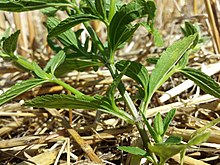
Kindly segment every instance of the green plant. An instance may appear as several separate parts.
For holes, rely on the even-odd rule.
[[[124,60],[120,61],[115,61],[115,54],[117,50],[124,46],[132,36],[139,26],[144,26],[154,37],[155,44],[159,46],[163,43],[159,33],[154,27],[154,20],[156,8],[154,1],[134,0],[127,4],[118,3],[122,1],[109,0],[82,0],[78,5],[74,0],[70,2],[66,0],[29,0],[11,1],[5,0],[0,2],[0,10],[19,12],[41,9],[43,13],[49,15],[47,23],[48,33],[48,43],[56,54],[46,65],[43,69],[35,62],[32,62],[15,53],[19,30],[9,36],[6,32],[1,41],[1,49],[0,56],[6,60],[12,61],[15,65],[32,73],[34,78],[16,84],[0,96],[0,105],[1,105],[30,89],[48,82],[52,83],[56,83],[62,86],[72,93],[72,95],[67,95],[61,94],[40,96],[25,102],[25,106],[56,108],[92,109],[101,111],[112,114],[128,123],[136,125],[143,142],[144,148],[130,147],[121,146],[120,149],[138,156],[145,157],[156,165],[163,164],[172,156],[178,153],[182,153],[182,158],[187,147],[198,144],[208,139],[209,133],[204,130],[197,132],[187,144],[181,144],[181,137],[170,136],[165,141],[164,136],[168,127],[175,114],[174,108],[169,112],[163,120],[160,113],[155,116],[152,128],[147,119],[146,112],[153,95],[160,86],[171,76],[178,71],[195,82],[203,91],[216,97],[220,98],[220,89],[218,84],[208,76],[197,70],[186,67],[189,54],[198,49],[201,39],[198,29],[190,23],[186,23],[184,28],[182,28],[185,37],[167,48],[161,55],[159,59],[153,60],[156,64],[155,68],[150,75],[145,67],[141,64],[137,62]],[[104,96],[97,95],[93,96],[89,96],[82,93],[59,79],[60,76],[73,70],[82,70],[92,66],[96,71],[99,66],[105,66],[110,72],[114,81]],[[137,82],[137,87],[139,91],[140,107],[135,107],[134,102],[120,79],[125,75]],[[107,42],[103,44],[88,22],[92,20],[99,20],[105,24],[107,31]],[[83,44],[79,39],[82,30],[73,32],[70,28],[83,23],[90,36]],[[118,107],[114,95],[117,89],[118,89],[129,111],[127,112]],[[54,17],[57,10],[62,10],[66,12],[69,17],[62,21]],[[133,22],[137,20],[146,16],[148,21],[135,23]],[[58,40],[63,46],[57,45],[54,39]],[[216,124],[220,120],[215,120],[210,126]],[[91,39],[92,43],[91,50],[89,47],[89,41]],[[148,130],[153,140],[147,135]],[[147,128],[145,131],[145,124]]]

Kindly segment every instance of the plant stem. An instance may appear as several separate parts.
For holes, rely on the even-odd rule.
[[[125,99],[128,106],[131,111],[131,113],[135,120],[136,118],[136,120],[140,117],[136,108],[131,99],[129,95],[125,89],[124,85],[123,85],[121,81],[118,86],[118,88],[121,94]],[[118,74],[114,65],[115,64],[110,64],[107,66],[113,78],[113,79],[117,77],[118,75]]]
[[[84,94],[74,88],[68,84],[67,84],[64,82],[60,80],[55,78],[56,79],[54,79],[50,81],[58,84],[62,86],[69,91],[78,96],[80,96],[84,95]]]
[[[118,89],[121,94],[123,97],[126,103],[127,104],[131,114],[132,114],[133,118],[134,118],[135,124],[137,127],[143,142],[143,146],[152,157],[152,158],[154,161],[154,163],[157,163],[157,159],[155,155],[148,149],[148,145],[150,142],[149,138],[145,130],[142,122],[136,107],[135,106],[128,93],[125,89],[125,88],[122,82],[120,82],[118,86]],[[116,69],[114,65],[115,64],[111,64],[107,66],[113,78],[117,77],[118,74]]]
[[[151,156],[154,161],[155,164],[157,164],[157,159],[155,155],[148,149],[148,145],[150,142],[149,138],[145,130],[139,114],[131,98],[125,88],[122,82],[120,82],[118,86],[118,89],[119,91],[123,97],[134,119],[135,123],[135,124],[137,127],[143,142],[144,147]],[[91,27],[91,25],[87,22],[83,22],[84,25],[91,37],[93,42],[95,43],[97,47],[100,51],[105,61],[105,64],[106,66],[109,70],[113,78],[113,79],[118,76],[117,70],[116,69],[114,65],[114,52],[106,52],[104,46],[97,35]],[[110,2],[110,6],[109,23],[115,13],[115,5],[116,1],[115,0],[111,0]],[[78,12],[76,13],[81,13],[81,12],[78,7],[75,7],[75,10]],[[110,59],[111,57],[110,62],[108,58],[107,60],[108,55],[111,56]]]

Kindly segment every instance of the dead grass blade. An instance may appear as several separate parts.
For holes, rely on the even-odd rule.
[[[102,162],[101,160],[95,153],[89,144],[85,142],[77,132],[70,126],[68,121],[64,118],[61,115],[57,110],[53,109],[48,109],[48,112],[55,117],[59,118],[60,119],[61,119],[62,124],[64,127],[78,144],[79,144],[82,149],[88,156],[91,160],[92,161],[96,163],[100,163]]]
[[[54,163],[54,162],[59,151],[60,150],[55,150],[51,151],[45,152],[41,154],[40,154],[29,159],[28,158],[28,163],[26,160],[16,165],[32,165],[34,164],[30,162],[34,162],[35,164],[42,165],[48,165]]]
[[[16,120],[18,121],[12,122],[10,123],[0,129],[0,137],[11,132],[11,131],[15,130],[23,124],[24,120],[24,118],[20,119]]]
[[[199,165],[197,164],[202,165],[211,165],[200,160],[198,160],[188,156],[185,156],[184,159],[184,165]],[[174,156],[171,158],[178,162],[180,163],[180,161],[179,154]]]

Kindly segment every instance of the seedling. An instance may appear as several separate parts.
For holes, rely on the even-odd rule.
[[[5,92],[0,97],[0,105],[4,104],[19,95],[33,88],[46,83],[56,83],[62,86],[72,93],[72,95],[58,94],[41,96],[25,102],[26,106],[45,108],[65,108],[97,110],[111,114],[131,124],[136,125],[142,139],[144,147],[143,149],[129,146],[122,146],[118,148],[132,154],[147,158],[151,162],[156,165],[163,164],[171,157],[180,152],[183,159],[186,148],[192,145],[196,145],[208,139],[209,133],[204,130],[199,130],[187,144],[181,144],[181,137],[171,136],[166,139],[164,137],[169,125],[175,114],[175,109],[172,109],[163,120],[160,112],[155,116],[152,127],[148,121],[147,110],[152,97],[158,88],[171,76],[175,73],[179,72],[196,83],[202,90],[216,97],[220,98],[220,89],[218,84],[208,76],[200,71],[187,67],[189,54],[197,50],[201,40],[201,36],[198,30],[194,25],[187,23],[182,29],[184,37],[170,46],[161,54],[159,59],[154,59],[155,68],[150,75],[147,69],[140,63],[128,60],[116,61],[115,56],[116,52],[127,43],[139,26],[144,26],[154,37],[154,41],[157,46],[163,45],[163,41],[159,33],[154,27],[154,20],[156,8],[154,1],[135,0],[123,5],[122,1],[109,0],[81,0],[79,5],[73,0],[70,2],[66,0],[27,0],[13,1],[5,0],[0,2],[0,10],[15,12],[22,12],[41,9],[43,13],[49,15],[46,26],[48,30],[48,43],[56,55],[42,68],[34,61],[30,61],[20,55],[15,53],[19,30],[9,35],[5,32],[5,36],[1,39],[1,50],[0,55],[4,60],[9,60],[19,67],[33,74],[34,78],[18,83]],[[82,70],[92,66],[96,71],[99,66],[105,66],[109,71],[114,81],[110,86],[105,96],[98,95],[92,96],[86,95],[62,81],[59,77],[73,70]],[[121,80],[124,74],[137,82],[141,102],[140,107],[136,107],[129,93],[125,90],[125,86]],[[93,20],[104,22],[107,30],[107,42],[103,43],[88,22]],[[79,40],[82,30],[72,32],[71,28],[79,24],[83,24],[90,35],[84,43]],[[117,88],[120,93],[122,98],[130,112],[126,112],[118,106],[114,96]],[[62,21],[55,17],[55,13],[60,9],[66,12],[68,18]],[[90,50],[88,45],[90,39],[92,42],[92,46]],[[220,120],[215,120],[209,126],[216,124]],[[57,45],[54,39],[58,40],[62,45]],[[146,18],[144,22],[139,22],[140,18]],[[150,136],[146,133],[149,132]]]

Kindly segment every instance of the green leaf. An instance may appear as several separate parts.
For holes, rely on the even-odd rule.
[[[161,86],[163,82],[165,82],[168,77],[166,75],[172,70],[175,65],[185,53],[187,51],[190,49],[196,37],[196,35],[192,35],[176,42],[165,50],[161,55],[161,56],[156,65],[154,70],[152,72],[149,82],[149,98],[147,99],[150,99],[154,92]]]
[[[149,75],[147,69],[141,64],[137,62],[133,61],[130,61],[122,60],[117,63],[116,64],[116,68],[120,71],[121,71],[129,64],[127,71],[126,69],[125,75],[133,79],[139,84],[146,90],[148,85]]]
[[[102,17],[105,21],[106,18],[106,2],[105,1],[107,0],[95,0],[95,5],[98,12]]]
[[[2,1],[1,3],[0,1],[0,10],[7,11],[20,11],[23,7],[23,5],[15,2],[6,1]]]
[[[143,157],[148,153],[146,151],[140,148],[131,146],[118,146],[120,147],[116,147],[121,150],[129,153],[135,155],[143,156]]]
[[[20,55],[16,55],[16,58],[11,59],[13,60],[15,65],[20,68],[24,70],[33,71],[34,71],[33,63],[29,61],[29,60],[24,57]]]
[[[55,71],[64,61],[65,59],[65,52],[62,50],[60,51],[51,59],[50,60],[47,64],[44,69],[44,71],[48,71],[49,67],[52,74],[53,76]]]
[[[62,95],[55,94],[53,95],[48,95],[37,97],[29,101],[27,101],[26,100],[25,105],[30,106],[42,108],[64,108],[83,109],[87,109],[85,110],[92,109],[97,109],[99,106],[100,102],[101,101],[92,97],[84,95],[81,97],[77,97],[73,95],[68,95],[60,94]]]
[[[184,74],[184,76],[185,76],[195,82],[202,90],[208,94],[212,95],[218,98],[220,98],[220,87],[218,83],[217,83],[210,77],[204,73],[198,70],[191,68],[187,68],[179,70],[180,72]]]
[[[21,0],[17,1],[1,1],[0,4],[0,10],[15,12],[20,12],[34,10],[50,7],[57,6],[69,6],[69,2],[66,0]]]
[[[83,10],[84,12],[88,14],[88,13],[93,15],[100,16],[100,15],[97,10],[95,4],[95,0],[82,0],[80,2],[80,6]],[[83,2],[85,1],[85,3]]]
[[[6,38],[8,38],[10,35],[11,28],[7,28],[2,34],[1,32],[0,39],[0,47],[2,43]]]
[[[91,67],[99,67],[104,65],[103,63],[89,60],[85,60],[72,58],[66,58],[64,62],[59,66],[55,72],[55,75],[60,76],[67,73],[72,71],[75,70],[79,71],[83,71],[90,68]]]
[[[165,142],[165,143],[176,144],[180,144],[180,143],[182,139],[182,137],[178,136],[169,136]]]
[[[173,119],[175,115],[176,111],[176,109],[171,109],[167,114],[165,117],[163,121],[164,129],[164,131],[162,135],[163,137],[166,132],[169,126],[169,125]]]
[[[153,31],[154,43],[157,47],[161,47],[165,44],[164,43],[163,39],[161,35],[157,29],[155,29]]]
[[[193,137],[197,135],[202,133],[203,132],[207,129],[215,125],[220,122],[220,118],[216,118],[218,119],[215,119],[210,122],[204,126],[196,130],[191,136]]]
[[[86,39],[84,45],[84,50],[87,51],[89,47],[90,37],[86,37]]]
[[[156,64],[159,59],[158,57],[150,57],[145,60],[150,64]]]
[[[18,37],[20,33],[20,30],[17,30],[17,31],[4,40],[3,45],[3,49],[5,53],[13,56],[13,54],[16,49]]]
[[[185,23],[185,27],[181,27],[182,33],[185,34],[183,35],[187,37],[188,36],[192,35],[196,33],[198,33],[198,32],[195,26],[191,23],[186,21]]]
[[[56,13],[58,10],[57,8],[53,7],[50,7],[46,8],[39,10],[45,15],[49,17],[54,17]]]
[[[120,34],[122,35],[118,38],[118,42],[115,44],[115,48],[120,48],[124,46],[125,42],[131,39],[132,37],[132,36],[139,26],[139,24],[137,24],[133,26],[129,24],[130,25],[127,25],[124,29],[124,31]]]
[[[153,26],[154,24],[149,24],[146,22],[141,22],[140,24],[150,33],[153,35],[154,40],[154,44],[159,47],[162,47],[164,44],[163,38],[162,37],[158,30],[153,27],[155,26]]]
[[[159,135],[163,135],[164,131],[164,126],[162,118],[160,113],[158,112],[155,117],[154,120],[154,129],[157,133]]]
[[[65,46],[64,50],[69,49],[69,48],[73,50],[75,53],[74,52],[74,57],[76,56],[80,58],[85,57],[89,57],[90,59],[91,53],[84,49],[86,48],[82,46],[85,44],[81,43],[81,41],[76,37],[79,37],[82,31],[81,29],[76,32],[76,33],[70,29],[57,36],[55,37]],[[48,30],[49,31],[57,26],[60,22],[61,21],[57,19],[52,17],[49,17],[47,22],[47,26]],[[55,44],[51,41],[51,38],[48,38],[48,41],[52,42],[50,45],[53,47],[54,45]],[[59,50],[62,48],[58,48]],[[55,49],[57,49],[56,47]]]
[[[133,121],[131,116],[127,113],[122,110],[118,109],[115,105],[112,105],[110,100],[109,99],[105,97],[99,96],[98,95],[94,97],[84,95],[82,96],[67,95],[61,94],[60,95],[56,94],[54,95],[47,95],[39,97],[37,97],[29,101],[25,101],[25,105],[30,106],[42,108],[68,108],[75,109],[94,110],[99,110],[113,115],[124,120],[129,123],[133,124]]]
[[[146,17],[144,16],[148,15],[148,20],[152,20],[154,18],[156,7],[155,8],[155,3],[152,1],[139,0],[135,0],[125,5],[123,5],[116,13],[113,17],[110,23],[109,29],[110,43],[111,48],[113,51],[117,49],[118,47],[119,46],[128,39],[132,37],[131,36],[134,32],[138,26],[137,25],[133,26],[130,23],[135,20],[139,18]]]
[[[12,57],[10,55],[6,54],[1,51],[0,52],[0,57],[4,59],[4,61],[11,61],[12,59]]]
[[[101,104],[99,106],[98,110],[102,111],[106,113],[108,113],[122,119],[123,120],[128,123],[133,124],[134,124],[134,122],[133,117],[123,110],[119,109],[115,104],[116,103],[112,103],[112,102],[109,98],[97,95],[95,97],[96,99],[100,99],[101,100]]]
[[[149,144],[148,145],[149,150],[154,153],[158,156],[160,157],[160,163],[161,161],[160,165],[161,164],[165,163],[168,159],[175,155],[179,153],[187,147],[186,145],[182,144],[176,144],[162,143],[158,143],[153,145]]]
[[[89,13],[93,15],[100,16],[100,14],[97,9],[95,4],[95,0],[81,0],[80,3],[80,7],[85,13]],[[108,15],[110,15],[110,0],[104,0],[105,7],[104,8]],[[123,2],[120,0],[118,1],[116,1],[115,4],[115,10],[119,10],[124,3],[125,2]]]
[[[197,145],[205,141],[209,138],[210,134],[210,132],[202,132],[194,136],[188,141],[187,146]]]
[[[73,15],[62,21],[55,27],[49,31],[48,37],[53,37],[58,35],[62,33],[79,24],[84,22],[96,19],[98,19],[98,17],[90,14],[75,14],[77,15]]]
[[[120,147],[116,147],[121,150],[129,153],[135,155],[147,158],[149,161],[153,162],[153,160],[151,156],[144,150],[140,148],[131,146],[118,146]]]
[[[78,48],[78,43],[75,33],[71,30],[70,29],[64,32],[65,33],[60,34],[57,36],[56,36],[59,41],[65,46],[73,46],[77,48]],[[61,21],[53,17],[48,17],[47,24],[48,31],[51,31],[51,29],[54,29],[60,22]]]
[[[8,90],[2,94],[0,96],[0,105],[1,105],[21,94],[29,90],[46,82],[48,82],[47,80],[37,79],[30,79],[19,83],[17,83]]]
[[[155,141],[157,143],[161,142],[162,141],[161,136],[158,136],[157,133],[149,123],[147,119],[143,113],[141,113],[144,120],[145,125],[147,126],[148,130],[152,137]]]
[[[34,73],[40,78],[44,79],[48,79],[49,78],[47,73],[41,69],[39,65],[35,62],[32,63],[34,69]]]
[[[193,50],[190,50],[188,51],[184,54],[180,60],[177,65],[177,68],[181,69],[185,68],[188,63],[189,59],[189,55],[191,54]]]

